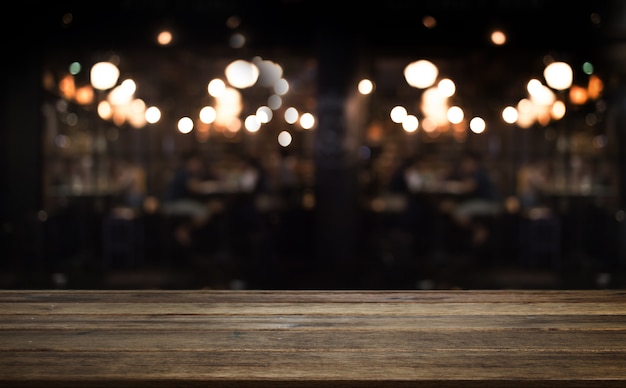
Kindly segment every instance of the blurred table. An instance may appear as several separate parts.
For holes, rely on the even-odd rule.
[[[400,387],[503,387],[626,387],[626,292],[606,290],[572,291],[304,291],[5,291],[0,291],[0,386],[84,387],[89,386],[178,387],[182,386],[309,387],[317,386]]]

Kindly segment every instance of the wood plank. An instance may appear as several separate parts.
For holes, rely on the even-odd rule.
[[[428,386],[481,387],[508,386],[609,387],[626,386],[626,293],[619,291],[359,291],[38,291],[0,291],[0,386],[226,386],[281,387],[345,386],[376,387]]]

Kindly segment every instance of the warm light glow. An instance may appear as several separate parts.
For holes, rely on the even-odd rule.
[[[106,90],[111,88],[116,85],[119,77],[120,73],[119,69],[113,64],[109,62],[98,62],[91,68],[90,75],[90,80],[91,84],[95,89],[102,90]]]
[[[517,108],[518,117],[517,118],[516,123],[519,127],[524,128],[529,128],[535,121],[537,116],[536,113],[535,104],[529,99],[524,98],[518,101]]]
[[[290,145],[292,141],[292,137],[290,133],[286,131],[281,131],[279,134],[277,139],[279,144],[283,147],[286,147]]]
[[[111,105],[108,101],[104,100],[98,104],[97,109],[98,115],[101,119],[106,120],[108,120],[112,118],[113,113],[113,109]]]
[[[587,89],[577,85],[573,85],[570,90],[569,93],[569,98],[572,103],[573,104],[577,105],[581,105],[587,102],[588,98],[588,94]]]
[[[464,118],[464,113],[462,109],[457,106],[453,106],[448,109],[447,114],[447,118],[450,123],[454,124],[458,124],[462,122]]]
[[[273,115],[273,111],[267,106],[260,106],[256,111],[256,115],[257,117],[261,123],[267,123],[272,120]]]
[[[244,89],[252,86],[256,83],[259,76],[259,70],[257,66],[250,62],[240,59],[232,62],[225,68],[225,76],[230,85],[239,89]]]
[[[73,76],[68,74],[61,79],[58,84],[59,92],[65,99],[70,100],[75,97],[76,89],[75,80]]]
[[[158,107],[153,106],[146,108],[145,117],[147,122],[151,124],[157,123],[160,120],[161,116],[161,112]]]
[[[502,112],[502,116],[503,120],[507,123],[512,124],[516,122],[518,117],[518,112],[516,108],[512,106],[508,106],[504,108]]]
[[[390,112],[390,117],[392,121],[396,123],[400,123],[404,120],[407,115],[407,109],[402,106],[395,106]]]
[[[315,124],[315,117],[310,113],[305,113],[301,115],[300,120],[300,124],[303,129],[312,129]]]
[[[143,128],[146,124],[146,117],[145,119],[146,106],[145,102],[141,99],[134,99],[129,105],[129,109],[127,113],[127,119],[130,125],[135,128]]]
[[[566,112],[566,106],[564,102],[559,100],[557,100],[552,106],[550,112],[551,117],[556,120],[563,118]]]
[[[437,23],[436,19],[432,16],[428,15],[422,18],[422,24],[427,28],[431,29],[435,27],[436,27]]]
[[[456,91],[456,85],[451,79],[445,78],[441,80],[440,80],[437,87],[439,92],[442,96],[446,97],[450,97],[454,95]]]
[[[480,117],[475,117],[470,120],[469,127],[471,131],[477,134],[483,133],[486,127],[486,124],[484,120]]]
[[[533,91],[530,94],[530,99],[534,104],[544,106],[548,106],[553,104],[556,99],[556,95],[554,93],[551,89],[544,85],[539,83],[540,84],[528,89]]]
[[[362,95],[366,95],[371,94],[374,88],[374,85],[372,81],[368,79],[362,79],[358,84],[358,90]]]
[[[419,121],[416,116],[412,115],[407,115],[402,122],[402,126],[405,131],[410,133],[414,132],[418,129],[419,123]]]
[[[498,45],[502,45],[506,43],[506,36],[503,31],[498,30],[496,30],[491,33],[491,37],[490,37],[493,44]]]
[[[407,65],[404,70],[404,75],[407,82],[410,86],[421,89],[428,88],[434,84],[438,75],[438,68],[431,62],[427,60],[418,60]]]
[[[227,87],[221,95],[216,98],[215,104],[216,116],[215,123],[219,126],[227,128],[232,125],[233,120],[238,117],[242,110],[242,97],[239,91],[233,88]]]
[[[158,44],[164,46],[169,45],[172,41],[173,37],[171,32],[167,30],[163,30],[158,34],[157,39]]]
[[[224,81],[218,78],[211,80],[208,85],[207,88],[208,93],[213,97],[217,97],[221,96],[224,92],[226,88],[226,85]]]
[[[425,90],[421,97],[420,108],[424,115],[437,127],[448,125],[447,110],[448,112],[448,98],[442,95],[438,87],[432,87]]]
[[[572,69],[568,63],[562,62],[553,62],[548,65],[544,70],[544,77],[548,86],[554,89],[559,90],[564,90],[568,88],[572,85],[573,77],[573,73]]]
[[[191,118],[187,117],[182,117],[178,122],[177,127],[179,131],[180,132],[186,134],[191,132],[194,126],[193,120]]]
[[[108,100],[112,103],[110,104],[117,106],[129,104],[133,97],[136,87],[134,81],[130,80],[126,80],[121,84],[112,89],[108,96]]]
[[[91,104],[94,100],[94,92],[93,88],[89,85],[84,85],[84,86],[77,88],[75,94],[75,98],[74,98],[77,103],[81,105],[86,105]]]
[[[589,78],[587,90],[588,90],[588,94],[589,98],[594,100],[600,97],[604,87],[604,85],[601,79],[596,75],[591,75]]]
[[[210,124],[214,122],[216,120],[217,114],[215,109],[211,106],[206,106],[201,109],[199,113],[199,117],[200,121],[206,124]]]
[[[260,129],[261,123],[256,116],[257,115],[250,115],[248,116],[247,116],[244,122],[244,126],[247,131],[252,133],[256,132]]]

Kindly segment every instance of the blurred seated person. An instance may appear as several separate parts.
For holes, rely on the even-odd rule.
[[[163,214],[172,217],[181,217],[181,222],[177,224],[175,231],[175,238],[181,245],[188,246],[192,243],[193,232],[205,226],[217,208],[213,203],[203,200],[201,196],[204,192],[202,188],[204,183],[215,180],[214,176],[208,171],[200,154],[194,150],[184,154],[179,165],[167,185],[162,207]]]
[[[497,188],[490,173],[484,164],[481,157],[478,153],[467,151],[461,156],[456,170],[449,179],[457,183],[458,193],[458,199],[444,203],[443,210],[449,213],[456,225],[470,232],[472,246],[479,246],[486,242],[489,236],[489,230],[483,221],[484,217],[490,217],[499,214],[501,210],[501,203]]]

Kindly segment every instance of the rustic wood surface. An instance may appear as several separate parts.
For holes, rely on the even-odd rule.
[[[242,291],[10,291],[0,291],[0,386],[84,387],[89,386],[175,387],[208,386],[287,387],[339,386],[376,387],[540,387],[626,387],[626,291],[610,290],[560,291]]]

